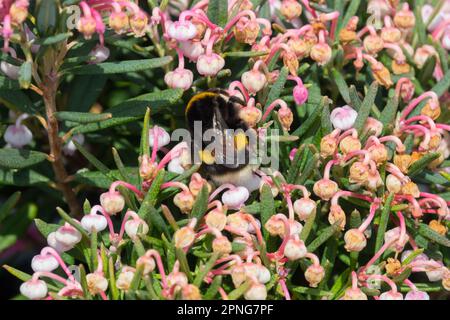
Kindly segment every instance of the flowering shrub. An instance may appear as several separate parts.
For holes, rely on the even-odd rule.
[[[449,87],[448,52],[450,48],[449,1],[357,1],[231,0],[170,1],[46,0],[0,0],[1,38],[4,46],[1,58],[0,99],[10,112],[2,110],[4,147],[0,151],[0,181],[6,190],[17,191],[0,208],[0,251],[21,249],[19,237],[42,238],[24,224],[32,220],[47,244],[31,260],[31,275],[9,265],[3,267],[21,280],[20,293],[28,299],[261,299],[424,300],[448,296],[450,286],[448,225],[449,221]],[[216,153],[200,150],[201,163],[194,162],[190,144],[174,137],[177,128],[186,127],[185,114],[196,100],[205,111],[233,102],[238,120],[217,111],[208,121],[247,128],[266,148],[270,160],[244,165],[240,170],[226,169],[231,175],[216,177],[203,169],[217,162]],[[247,138],[235,134],[234,148],[253,151]],[[46,211],[45,221],[37,217],[36,203]],[[62,220],[51,215],[53,205]],[[24,187],[34,194],[20,196]],[[36,196],[37,191],[48,194],[50,198]]]

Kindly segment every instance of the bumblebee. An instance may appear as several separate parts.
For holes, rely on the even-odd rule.
[[[258,166],[250,161],[253,150],[249,146],[249,138],[256,137],[254,130],[249,128],[239,115],[240,108],[245,104],[239,98],[231,96],[224,90],[218,89],[211,89],[194,95],[187,105],[185,112],[187,126],[191,134],[191,158],[199,160],[194,162],[202,162],[200,171],[218,185],[226,183],[243,186],[252,191],[259,187],[259,177],[253,172]]]

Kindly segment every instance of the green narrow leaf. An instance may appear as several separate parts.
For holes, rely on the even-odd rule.
[[[338,27],[338,31],[347,25],[347,24],[351,18],[351,17],[355,16],[356,12],[357,12],[361,2],[361,0],[351,0],[353,1],[349,1],[349,5],[346,10],[345,13],[344,17]]]
[[[221,275],[217,276],[215,276],[211,284],[210,284],[203,297],[206,300],[213,300],[218,291],[222,284],[222,279],[223,279]]]
[[[304,242],[307,240],[310,233],[314,224],[316,216],[316,211],[318,210],[314,210],[310,216],[307,219],[300,234],[300,239],[304,241]]]
[[[326,97],[323,97],[320,102],[317,106],[313,111],[311,115],[306,119],[306,121],[301,124],[298,129],[297,129],[291,134],[294,136],[302,137],[313,125],[317,123],[317,119],[320,118],[323,109],[326,103],[327,99]]]
[[[74,35],[70,32],[68,33],[62,33],[47,37],[36,39],[34,43],[38,45],[41,45],[46,46],[55,44],[63,41],[67,39],[71,36]]]
[[[51,35],[54,31],[57,25],[58,15],[58,5],[56,0],[38,0],[37,5],[36,26],[41,36],[47,36]]]
[[[192,282],[193,281],[192,276],[187,259],[185,252],[182,250],[184,249],[176,248],[176,256],[178,260],[180,263],[180,269],[185,273],[189,280],[189,282]]]
[[[38,219],[34,219],[35,224],[40,233],[46,238],[51,233],[56,231],[60,226],[61,225],[55,224],[49,224],[40,219],[36,218]]]
[[[364,126],[368,117],[378,91],[378,84],[377,82],[373,82],[370,86],[365,98],[364,99],[358,112],[358,115],[355,121],[354,127],[358,132],[359,136],[363,132]]]
[[[112,114],[113,118],[97,123],[91,123],[78,126],[74,128],[74,134],[79,133],[97,132],[104,129],[136,121],[144,117],[148,106],[150,108],[153,115],[164,110],[171,105],[179,103],[183,93],[183,89],[169,89],[161,91],[157,91],[139,96],[135,98],[127,100],[107,110]]]
[[[200,270],[194,280],[193,284],[197,286],[198,287],[200,287],[203,282],[203,280],[208,273],[213,268],[215,263],[219,257],[219,254],[217,253],[213,253],[211,256],[211,257],[206,264],[200,267]]]
[[[310,159],[303,171],[301,173],[297,178],[295,183],[298,184],[303,185],[317,167],[320,158],[320,154],[314,154]]]
[[[430,152],[432,153],[428,153],[418,160],[413,163],[408,170],[408,176],[412,178],[416,175],[420,173],[433,161],[440,157],[440,153],[438,152]]]
[[[207,15],[210,21],[219,26],[223,28],[226,24],[228,20],[228,3],[227,1],[219,0],[211,0],[208,2],[208,6]]]
[[[103,113],[99,114],[80,112],[71,112],[64,111],[60,112],[56,112],[55,115],[58,120],[65,121],[69,121],[79,123],[81,124],[88,123],[98,122],[106,120],[112,118],[112,114],[108,113]]]
[[[391,192],[384,203],[383,208],[381,212],[379,226],[378,224],[378,229],[375,242],[375,253],[378,252],[382,245],[384,240],[384,235],[388,225],[391,208],[392,201],[394,200],[395,194]]]
[[[272,215],[276,214],[275,213],[275,209],[274,198],[270,186],[266,184],[263,184],[260,196],[261,205],[260,203],[261,219],[261,223],[263,227]],[[266,241],[269,235],[269,234],[265,227],[263,229],[263,233]]]
[[[270,90],[265,104],[264,111],[266,111],[267,107],[274,101],[279,98],[280,95],[286,83],[289,72],[287,67],[283,67],[280,72],[278,77],[276,81],[272,86]]]
[[[109,289],[111,296],[112,300],[118,300],[120,295],[117,287],[116,284],[114,264],[112,258],[112,257],[109,258],[108,269],[108,277],[107,277],[109,280]]]
[[[34,165],[44,161],[48,158],[47,154],[40,152],[21,149],[5,148],[0,149],[0,167],[8,169],[23,169]]]
[[[424,224],[421,223],[418,230],[419,234],[427,238],[428,239],[433,241],[441,245],[446,247],[450,247],[450,239],[447,238],[436,232],[428,226]]]
[[[228,296],[229,300],[236,300],[242,296],[251,286],[252,285],[252,281],[250,280],[248,280],[245,282],[237,288],[230,292]]]
[[[17,204],[21,196],[21,191],[17,191],[13,194],[1,205],[0,210],[0,223],[10,214],[13,209]]]
[[[191,217],[195,217],[199,222],[203,217],[203,216],[206,212],[208,205],[208,195],[209,197],[208,187],[204,184],[202,188],[198,195],[191,212]]]
[[[80,66],[78,66],[64,71],[67,73],[79,75],[91,75],[114,74],[119,74],[131,72],[135,72],[147,70],[156,68],[164,66],[170,63],[173,59],[170,55],[165,57],[150,59],[133,60],[116,62],[106,62],[98,64],[92,64]]]
[[[160,191],[162,183],[163,183],[165,174],[165,170],[160,170],[155,178],[152,183],[152,184],[145,197],[138,212],[138,214],[142,219],[146,220],[146,219],[150,213],[151,210],[156,204],[157,197]]]
[[[141,150],[140,154],[149,156],[150,154],[149,134],[150,116],[150,108],[147,108],[144,118],[143,127],[141,135]]]
[[[333,126],[331,122],[330,111],[329,104],[330,106],[331,101],[327,98],[326,97],[327,100],[324,104],[322,111],[321,118],[321,126],[322,134],[325,135],[326,135],[332,132],[333,130]]]
[[[386,106],[381,113],[380,120],[382,122],[383,126],[383,135],[385,135],[391,132],[394,128],[394,123],[398,109],[399,101],[398,97],[395,94],[394,97],[388,100]]]
[[[313,252],[324,243],[332,236],[338,231],[340,230],[340,225],[341,221],[339,220],[332,225],[324,229],[322,233],[313,241],[307,246],[308,252]]]
[[[337,86],[340,93],[345,102],[350,105],[351,103],[350,95],[348,86],[342,74],[334,68],[332,70],[333,80],[336,85]]]
[[[361,107],[362,103],[355,86],[353,85],[351,85],[349,89],[349,93],[351,102],[351,106],[357,111],[359,111]]]
[[[224,53],[224,56],[229,57],[244,58],[257,57],[266,55],[270,52],[268,51],[232,51]]]
[[[105,165],[80,144],[77,141],[73,140],[73,142],[77,149],[94,167],[105,175],[109,176],[108,175],[110,171],[108,167]]]

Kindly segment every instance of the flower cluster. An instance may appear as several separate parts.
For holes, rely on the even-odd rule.
[[[331,8],[309,0],[273,0],[266,11],[252,1],[229,1],[225,16],[216,9],[219,0],[199,0],[189,8],[183,2],[139,7],[139,1],[85,0],[77,4],[83,14],[77,22],[78,38],[70,42],[35,41],[38,34],[28,19],[28,0],[0,1],[1,28],[6,59],[0,66],[8,85],[19,83],[15,88],[30,89],[44,100],[46,116],[25,107],[30,113],[10,113],[4,136],[5,151],[20,159],[21,149],[28,148],[45,131],[50,146],[43,149],[55,172],[55,185],[70,206],[70,215],[58,208],[63,223],[49,225],[37,219],[37,227],[48,243],[31,261],[32,275],[21,274],[21,294],[30,299],[237,299],[241,297],[247,300],[315,298],[349,300],[429,300],[433,291],[443,294],[450,289],[449,257],[444,250],[449,247],[449,168],[450,142],[448,116],[450,76],[448,56],[450,33],[448,2],[435,8],[428,5],[413,11],[408,2],[369,0],[366,8]],[[204,172],[203,165],[214,163],[213,154],[201,153],[202,165],[193,165],[191,150],[186,141],[172,144],[168,122],[176,129],[179,110],[168,110],[173,105],[184,107],[194,93],[220,87],[236,104],[237,116],[263,143],[281,143],[272,156],[281,161],[276,170],[268,165],[245,166],[250,178],[220,183]],[[59,112],[59,85],[73,76],[99,74],[106,77],[119,74],[122,68],[131,74],[125,81],[150,81],[153,92],[116,104],[110,113]],[[114,161],[119,170],[112,172],[83,145],[95,144],[98,131],[134,122],[144,116],[140,149],[130,157],[139,163],[128,171],[114,148]],[[108,190],[85,201],[82,213],[73,186],[86,171],[67,174],[64,161],[79,150],[107,180]],[[156,59],[103,63],[116,57],[115,40],[132,36],[134,43],[120,44],[127,54],[150,55]],[[121,126],[113,143],[138,145]],[[42,67],[37,62],[41,45],[50,53]],[[34,138],[30,123],[34,117],[44,128]],[[378,20],[372,24],[365,14],[375,12]],[[235,143],[246,145],[246,140],[235,137]],[[88,48],[81,57],[72,52]],[[12,161],[0,163],[14,169]],[[275,138],[268,130],[279,129]],[[162,66],[161,72],[148,71]],[[23,79],[27,69],[30,79]],[[92,46],[83,47],[87,39]],[[235,59],[246,62],[239,66]]]

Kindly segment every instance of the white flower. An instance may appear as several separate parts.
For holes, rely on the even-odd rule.
[[[335,108],[331,113],[330,118],[334,128],[343,130],[347,130],[353,127],[354,124],[358,114],[355,110],[350,107],[351,106],[345,105],[347,106]]]
[[[103,216],[98,214],[92,213],[91,214],[85,215],[81,220],[81,225],[87,232],[91,232],[94,230],[97,232],[103,231],[107,226],[107,219]]]
[[[224,192],[222,196],[222,200],[223,204],[227,205],[230,209],[239,209],[245,202],[249,197],[249,191],[244,187],[236,187],[235,189]]]
[[[20,286],[20,290],[21,294],[30,299],[35,300],[45,298],[47,294],[48,290],[47,286],[45,282],[41,280],[30,280],[25,282]]]

